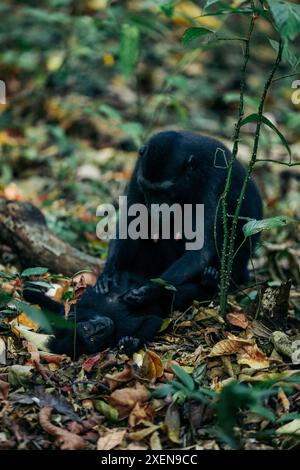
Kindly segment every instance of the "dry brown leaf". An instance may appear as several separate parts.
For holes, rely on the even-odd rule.
[[[39,363],[40,361],[40,355],[38,350],[35,344],[32,343],[24,340],[23,345],[25,342],[25,346],[27,350],[30,355],[30,360],[27,362],[30,364],[34,364],[34,362]]]
[[[154,415],[154,411],[152,407],[147,403],[143,404],[142,405],[138,402],[133,409],[130,414],[128,420],[129,426],[133,428],[134,427],[142,421],[148,419],[148,420],[152,419]]]
[[[82,437],[72,433],[64,429],[58,427],[52,424],[50,420],[51,415],[53,408],[48,405],[40,410],[39,415],[39,422],[44,431],[51,435],[55,437],[56,442],[60,445],[60,449],[65,450],[78,450],[83,449],[87,447],[87,443]]]
[[[9,390],[9,383],[6,382],[0,379],[0,399],[2,400],[6,400],[8,396]]]
[[[41,359],[49,364],[55,364],[59,365],[62,362],[66,360],[66,356],[61,355],[57,354],[47,353],[40,352]]]
[[[149,397],[149,393],[145,386],[137,383],[135,387],[130,388],[128,387],[120,390],[116,390],[110,395],[109,402],[111,406],[117,409],[119,417],[119,419],[123,419],[128,416],[137,403],[142,403],[148,401]]]
[[[91,372],[92,369],[96,363],[100,361],[100,359],[104,356],[100,353],[97,354],[97,355],[90,357],[89,357],[84,361],[82,366],[84,371],[87,372]]]
[[[238,327],[244,329],[246,329],[249,324],[249,321],[246,315],[242,313],[231,313],[226,315],[226,317],[230,324]]]
[[[252,368],[255,369],[261,369],[269,367],[269,361],[267,357],[262,351],[258,349],[257,345],[245,345],[238,355],[237,362],[239,364],[247,365]]]
[[[98,442],[97,443],[97,450],[110,450],[121,444],[126,433],[126,429],[124,430],[112,430],[104,436],[99,438]]]
[[[105,381],[111,390],[113,390],[117,388],[120,384],[129,382],[133,377],[133,372],[132,367],[128,364],[126,364],[124,369],[120,372],[118,372],[112,375],[108,374],[104,377]]]
[[[157,354],[152,351],[147,351],[143,357],[143,361],[140,372],[141,377],[145,378],[152,382],[153,383],[155,382],[157,378],[161,377],[163,373],[163,367],[162,362],[160,358]]]
[[[245,345],[251,345],[252,343],[248,340],[243,339],[228,333],[228,339],[224,340],[222,340],[214,345],[209,355],[209,357],[228,355],[233,354],[239,351]]]
[[[278,398],[280,401],[283,409],[285,413],[288,413],[290,410],[290,402],[287,396],[282,388],[280,388],[278,392]]]

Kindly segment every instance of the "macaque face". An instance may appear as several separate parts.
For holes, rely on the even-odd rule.
[[[104,316],[102,317],[97,317],[87,321],[83,322],[77,324],[77,329],[78,335],[83,345],[86,352],[91,354],[100,351],[104,349],[108,346],[114,332],[114,322],[109,318]]]

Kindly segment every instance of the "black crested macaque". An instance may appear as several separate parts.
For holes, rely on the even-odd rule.
[[[139,150],[139,157],[129,185],[127,207],[140,203],[147,207],[149,214],[152,204],[177,204],[184,209],[184,203],[192,206],[192,231],[197,227],[196,204],[204,204],[204,244],[202,248],[187,250],[185,245],[192,240],[176,230],[174,225],[169,239],[161,237],[161,226],[155,237],[133,239],[120,237],[110,242],[107,263],[95,286],[87,289],[76,304],[76,333],[77,355],[96,352],[107,347],[122,346],[127,354],[131,354],[144,343],[152,339],[159,330],[163,318],[170,314],[171,308],[183,310],[189,307],[193,300],[209,300],[216,295],[223,238],[220,197],[224,189],[231,152],[217,140],[188,132],[167,131],[156,134]],[[249,276],[247,266],[251,251],[254,247],[257,235],[242,244],[234,259],[232,281],[233,287],[247,282]],[[239,216],[256,219],[262,219],[262,202],[255,184],[250,180]],[[54,336],[49,344],[50,350],[59,353],[73,354],[74,331],[64,328],[54,330]],[[228,215],[233,215],[246,173],[240,162],[234,162],[232,186],[228,201]],[[24,298],[60,315],[64,313],[63,306],[41,294],[29,290],[24,292]],[[241,220],[238,225],[236,248],[244,241],[242,227],[245,221]],[[166,284],[175,286],[176,292],[166,289]],[[165,285],[152,280],[159,279],[165,281]],[[128,217],[128,226],[133,217]],[[72,306],[71,315],[75,313]]]
[[[98,293],[94,287],[88,287],[77,302],[76,306],[72,305],[67,326],[61,325],[51,317],[53,333],[46,347],[52,352],[60,354],[64,353],[73,356],[74,352],[74,336],[75,340],[75,352],[76,356],[83,354],[93,354],[109,347],[117,347],[130,356],[145,343],[152,340],[161,327],[163,318],[170,314],[170,299],[173,294],[169,292],[169,300],[167,295],[160,302],[141,307],[130,306],[124,300],[124,295],[133,288],[138,288],[145,284],[146,280],[122,271],[119,275],[119,281],[114,290],[106,294]],[[57,319],[63,319],[65,310],[63,305],[50,298],[44,292],[31,289],[29,285],[23,292],[24,299],[31,303],[38,304],[44,309],[57,315]],[[190,306],[191,299],[204,297],[205,288],[199,284],[193,283],[187,283],[176,298],[173,308],[181,310]],[[208,286],[213,280],[217,273],[212,269],[208,269],[205,280]],[[76,337],[74,320],[76,314]]]
[[[145,204],[150,215],[151,204],[178,204],[183,208],[184,204],[191,204],[194,210],[197,204],[204,204],[204,246],[197,250],[186,250],[186,240],[183,233],[180,237],[151,239],[124,239],[118,238],[110,242],[108,258],[103,272],[98,279],[96,287],[97,291],[104,294],[115,289],[119,281],[119,272],[126,271],[148,280],[143,286],[130,290],[123,298],[129,305],[146,305],[159,302],[166,292],[163,285],[151,282],[152,278],[159,278],[176,287],[178,296],[186,285],[204,283],[205,271],[209,268],[218,274],[220,270],[220,254],[222,249],[223,237],[220,197],[224,190],[228,167],[231,157],[230,151],[220,142],[214,139],[189,132],[165,131],[156,134],[144,145],[140,148],[139,155],[128,189],[128,207],[137,203]],[[251,251],[258,237],[254,236],[242,245],[234,259],[232,277],[232,286],[244,284],[248,281],[249,276],[247,267]],[[262,201],[254,182],[250,180],[241,209],[240,217],[258,219],[262,219]],[[236,160],[233,168],[232,187],[228,200],[228,216],[233,215],[246,173],[242,165]],[[244,239],[242,229],[245,221],[241,219],[238,225],[236,241],[236,249]],[[195,209],[192,218],[193,231],[196,225]],[[128,216],[128,224],[133,220]],[[208,288],[207,295],[212,294]],[[216,226],[214,231],[215,217]]]

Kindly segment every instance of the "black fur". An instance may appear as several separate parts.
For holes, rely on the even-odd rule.
[[[97,283],[98,292],[106,293],[118,283],[118,273],[125,270],[147,279],[160,278],[175,286],[179,292],[186,283],[200,283],[205,269],[209,266],[220,272],[220,259],[218,254],[222,249],[223,236],[221,212],[221,206],[219,205],[216,230],[218,251],[215,244],[214,231],[214,221],[220,197],[224,190],[228,164],[231,157],[229,150],[217,140],[188,132],[166,131],[154,135],[142,149],[129,185],[128,194],[128,208],[131,204],[142,203],[147,205],[154,203],[205,204],[204,247],[198,251],[185,251],[185,240],[143,240],[119,239],[111,241],[108,258],[105,268]],[[234,286],[248,282],[248,271],[247,267],[251,249],[258,237],[254,236],[242,246],[234,260],[232,277]],[[260,196],[253,181],[249,181],[240,216],[258,219],[262,219],[262,204]],[[157,301],[163,293],[163,288],[148,281],[140,290],[128,294],[125,299],[131,304],[146,304]],[[236,160],[233,168],[232,187],[228,202],[228,214],[233,215],[245,176],[245,168]],[[237,231],[236,248],[243,240],[242,226],[245,222],[240,220]],[[167,189],[156,190],[159,184],[163,185],[168,182]],[[152,183],[153,191],[148,183]]]
[[[106,347],[122,346],[129,355],[144,343],[152,339],[162,325],[162,318],[169,314],[172,306],[176,309],[186,309],[194,299],[207,300],[215,296],[220,268],[219,254],[222,249],[223,234],[220,209],[216,219],[217,248],[214,237],[214,221],[220,197],[223,192],[231,154],[224,145],[216,140],[187,132],[168,131],[154,135],[147,144],[143,146],[128,188],[128,205],[142,203],[148,206],[153,203],[205,204],[204,247],[199,251],[185,251],[186,240],[145,240],[119,239],[111,241],[106,266],[95,287],[87,289],[76,305],[76,353],[94,353]],[[244,243],[234,260],[232,277],[233,285],[246,283],[248,279],[248,259],[257,237],[252,237],[251,244]],[[262,218],[262,203],[255,184],[250,180],[240,216],[258,219]],[[239,162],[234,162],[232,186],[228,202],[228,215],[233,214],[245,175],[245,170]],[[72,354],[74,331],[67,329],[58,329],[50,343],[51,351]],[[35,294],[26,292],[24,297],[62,315],[64,307],[43,298],[37,299]],[[152,278],[160,278],[177,289],[175,293],[160,284],[152,282]],[[242,227],[245,222],[241,221],[238,226],[236,248],[243,240]],[[75,314],[72,308],[71,316]]]

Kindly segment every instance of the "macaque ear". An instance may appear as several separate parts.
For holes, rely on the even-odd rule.
[[[188,169],[193,169],[195,168],[196,160],[194,155],[190,155],[187,160],[186,163],[187,170]]]
[[[139,150],[138,153],[139,156],[143,156],[146,152],[148,148],[148,145],[142,145]]]

